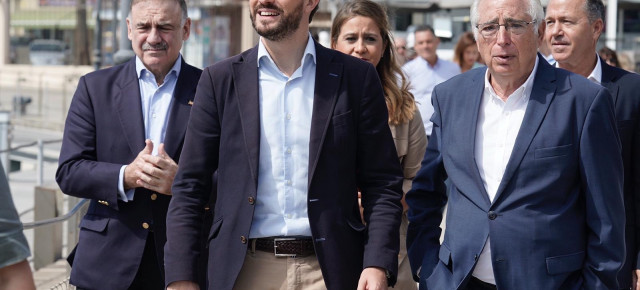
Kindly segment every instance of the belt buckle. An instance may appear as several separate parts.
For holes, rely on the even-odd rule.
[[[286,254],[278,253],[278,248],[277,243],[283,241],[294,241],[297,239],[293,238],[274,238],[274,253],[276,257],[287,257],[294,258],[298,255],[294,254]]]

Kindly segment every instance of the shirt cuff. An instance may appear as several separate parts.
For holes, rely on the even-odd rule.
[[[127,165],[123,165],[120,170],[119,174],[118,187],[118,199],[119,199],[125,202],[132,201],[134,196],[135,191],[134,189],[130,189],[125,192],[124,187],[124,172]]]

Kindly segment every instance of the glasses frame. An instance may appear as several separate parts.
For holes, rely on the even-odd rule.
[[[501,26],[504,26],[506,31],[515,35],[520,35],[526,31],[519,33],[513,33],[512,29],[514,24],[522,24],[523,26],[527,26],[538,22],[535,19],[531,21],[517,20],[512,20],[508,21],[503,24],[487,22],[475,25],[476,29],[478,29],[478,33],[485,39],[492,39],[496,37],[499,31]],[[480,27],[484,28],[489,25],[497,25],[495,32],[489,35],[485,35]]]

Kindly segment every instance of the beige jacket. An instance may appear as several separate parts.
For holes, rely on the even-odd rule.
[[[421,166],[421,162],[425,153],[427,144],[427,139],[421,115],[416,106],[415,113],[413,119],[406,123],[398,125],[389,125],[395,143],[397,154],[403,169],[404,180],[403,183],[403,192],[406,193],[411,189],[413,179],[416,175]]]

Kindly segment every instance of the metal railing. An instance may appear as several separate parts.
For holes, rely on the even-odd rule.
[[[45,140],[39,139],[35,141],[17,146],[8,148],[3,150],[0,150],[0,154],[7,153],[34,146],[37,146],[37,153],[36,157],[37,167],[36,166],[37,174],[37,178],[36,185],[40,186],[43,184],[44,176],[44,145],[58,143],[62,142],[62,139]],[[4,167],[8,174],[9,172],[9,168]]]
[[[37,227],[51,224],[65,221],[69,219],[75,215],[88,201],[87,199],[83,199],[75,205],[72,210],[70,210],[67,214],[53,218],[37,221],[27,223],[23,223],[23,227],[25,230],[28,229],[32,229]]]

